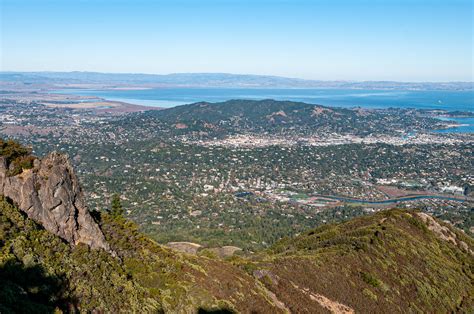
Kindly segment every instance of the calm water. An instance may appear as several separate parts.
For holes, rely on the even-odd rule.
[[[136,104],[151,106],[169,107],[201,101],[217,102],[233,99],[269,99],[299,101],[315,104],[346,107],[386,108],[390,107],[459,110],[467,110],[474,111],[474,91],[390,91],[356,90],[314,89],[256,89],[202,88],[165,88],[161,89],[133,90],[68,90],[56,91],[60,93],[64,93],[100,97],[112,100],[118,100]]]
[[[201,88],[161,88],[159,89],[135,90],[77,90],[72,89],[56,91],[56,93],[61,93],[100,97],[110,100],[121,101],[141,105],[167,108],[200,101],[219,102],[234,99],[268,99],[298,101],[314,104],[342,107],[387,108],[391,107],[404,108],[457,110],[462,111],[474,111],[474,91],[408,91],[354,90],[326,89],[285,89]],[[447,130],[442,132],[474,132],[474,118],[454,119],[460,123],[468,125],[459,128]]]
[[[461,124],[461,126],[453,128],[451,128],[443,130],[438,130],[435,132],[444,133],[453,133],[451,132],[458,133],[474,133],[474,118],[450,118],[448,119],[442,119],[445,120],[449,120],[454,121],[460,124]]]

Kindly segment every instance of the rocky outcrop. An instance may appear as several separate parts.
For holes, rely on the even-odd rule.
[[[446,226],[441,225],[440,223],[431,216],[425,213],[419,212],[415,214],[421,218],[426,225],[428,229],[432,231],[437,237],[445,241],[450,242],[458,247],[463,250],[470,253],[472,255],[474,255],[474,251],[472,251],[466,243],[458,238],[456,234]]]
[[[67,156],[55,152],[50,154],[42,160],[35,159],[33,169],[23,170],[20,174],[13,176],[8,176],[7,164],[4,158],[0,156],[0,194],[12,199],[18,206],[30,218],[42,225],[45,229],[57,235],[72,244],[84,243],[93,248],[101,248],[109,251],[109,246],[101,230],[90,214],[85,204],[82,192],[72,166]]]

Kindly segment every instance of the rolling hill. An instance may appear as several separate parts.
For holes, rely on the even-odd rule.
[[[117,255],[113,256],[102,250],[94,250],[83,244],[72,246],[42,228],[3,198],[0,202],[0,310],[4,313],[23,311],[45,313],[60,309],[64,312],[101,310],[108,312],[126,309],[131,311],[203,313],[216,310],[247,313],[354,312],[468,312],[474,304],[473,267],[473,240],[458,231],[419,213],[393,210],[335,225],[325,226],[291,239],[282,240],[269,251],[250,257],[232,257],[227,260],[182,254],[159,245],[139,233],[133,223],[103,214],[100,225],[111,247]]]
[[[206,132],[211,136],[221,136],[228,134],[251,132],[262,134],[291,134],[300,135],[304,134],[327,133],[366,135],[375,133],[380,134],[399,134],[400,130],[406,131],[421,130],[429,130],[437,128],[442,124],[439,120],[425,116],[420,112],[414,110],[400,109],[370,110],[357,108],[353,109],[337,108],[290,101],[279,101],[269,99],[265,100],[234,100],[218,103],[201,102],[188,105],[184,105],[158,111],[150,111],[133,116],[128,119],[130,124],[149,123],[156,120],[175,128],[175,132],[179,134],[187,134],[191,132]]]

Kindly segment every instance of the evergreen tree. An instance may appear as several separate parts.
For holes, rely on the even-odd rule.
[[[111,205],[111,209],[110,212],[113,217],[122,217],[124,213],[124,210],[121,203],[119,194],[114,194],[112,197]]]

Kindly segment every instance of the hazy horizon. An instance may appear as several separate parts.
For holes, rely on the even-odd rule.
[[[83,70],[60,71],[52,70],[38,70],[40,71],[32,70],[19,71],[13,70],[0,70],[0,73],[20,73],[24,74],[31,73],[64,73],[62,74],[71,73],[83,73],[113,75],[140,75],[161,76],[184,75],[218,75],[241,76],[269,77],[299,80],[321,82],[352,82],[356,83],[373,82],[382,82],[405,83],[474,83],[474,80],[463,81],[459,80],[443,81],[442,80],[438,81],[433,80],[431,81],[419,81],[411,80],[413,81],[393,80],[363,80],[343,79],[339,79],[309,78],[293,77],[269,74],[241,73],[217,72],[180,72],[160,73],[148,72],[150,73],[142,72],[107,72]]]
[[[1,57],[0,70],[18,72],[55,71],[59,72],[80,71],[108,73],[141,73],[145,74],[174,73],[227,73],[263,75],[330,81],[465,82],[473,82],[472,39],[472,3],[468,0],[441,1],[435,0],[396,1],[360,0],[356,1],[338,0],[329,2],[301,0],[289,1],[205,0],[198,3],[189,0],[171,1],[165,0],[157,1],[141,0],[131,3],[121,0],[75,1],[47,0],[43,1],[25,0],[3,0],[1,4]]]

